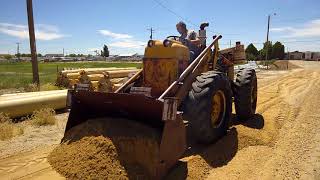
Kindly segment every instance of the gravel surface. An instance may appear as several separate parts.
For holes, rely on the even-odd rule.
[[[258,102],[257,113],[253,118],[241,123],[234,118],[228,134],[214,144],[205,146],[195,146],[188,150],[186,154],[169,174],[166,179],[292,179],[320,179],[320,135],[319,131],[320,127],[320,62],[290,61],[290,63],[302,67],[286,71],[282,70],[272,71],[261,70],[257,75],[258,79]],[[56,127],[28,130],[24,136],[16,137],[9,141],[0,141],[0,177],[8,179],[26,178],[24,179],[62,178],[49,165],[46,158],[54,147],[45,144],[58,144],[62,136],[65,123]],[[23,153],[20,151],[29,151]]]
[[[0,159],[22,152],[33,150],[33,149],[46,146],[60,143],[63,136],[66,124],[68,113],[65,113],[56,115],[57,120],[55,125],[41,126],[42,127],[33,126],[29,123],[23,121],[21,125],[24,127],[24,134],[20,136],[15,137],[7,141],[0,141]]]

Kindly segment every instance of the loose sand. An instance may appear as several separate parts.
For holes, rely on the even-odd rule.
[[[272,64],[271,64],[269,68],[272,70],[290,70],[294,69],[301,68],[301,66],[295,64],[287,60],[280,60],[276,61]]]
[[[151,128],[133,121],[129,121],[124,119],[104,118],[106,119],[92,119],[73,128],[67,132],[61,145],[54,149],[48,158],[51,165],[61,174],[68,178],[75,179],[150,179],[154,175],[155,165],[158,161],[159,149],[159,142],[160,138],[158,134]],[[137,165],[137,162],[142,165]]]

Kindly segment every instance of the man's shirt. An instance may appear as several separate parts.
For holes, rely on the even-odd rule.
[[[187,33],[181,35],[179,39],[180,39],[180,43],[181,42],[186,46],[188,47],[190,51],[194,52],[197,56],[198,53],[198,49],[199,50],[197,46],[193,44],[189,41],[186,40],[197,40],[198,36],[196,32],[193,30],[188,30]]]
[[[188,30],[187,33],[181,35],[180,37],[181,39],[196,40],[198,37],[197,33],[193,30]]]

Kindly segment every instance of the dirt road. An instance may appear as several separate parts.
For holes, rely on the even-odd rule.
[[[320,179],[320,135],[319,131],[320,125],[320,63],[314,62],[293,62],[304,68],[287,71],[260,72],[258,75],[259,87],[257,115],[253,118],[241,124],[234,120],[233,124],[227,136],[223,138],[212,146],[203,148],[199,151],[194,153],[195,155],[184,158],[186,163],[187,177],[191,179],[291,179]]]
[[[227,135],[211,146],[203,146],[195,147],[189,150],[187,155],[183,158],[167,177],[169,179],[274,179],[320,179],[320,89],[320,62],[304,62],[298,61],[293,63],[303,68],[286,71],[262,71],[258,73],[258,82],[259,88],[257,114],[252,118],[243,123],[238,122],[234,119]],[[31,179],[49,177],[53,179],[63,178],[52,169],[46,160],[47,154],[52,150],[53,146],[46,146],[46,147],[4,158],[0,157],[0,175],[1,179]]]

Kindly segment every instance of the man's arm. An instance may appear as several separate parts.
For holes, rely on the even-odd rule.
[[[197,46],[201,45],[200,44],[200,39],[198,37],[197,33],[194,31],[192,31],[189,36],[189,39],[191,43]]]

